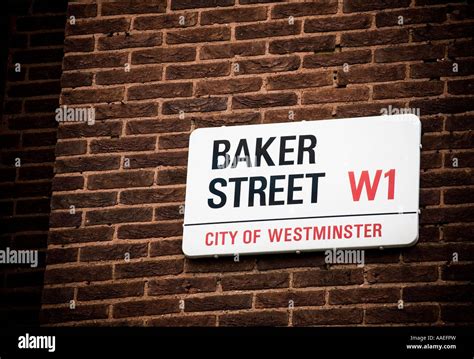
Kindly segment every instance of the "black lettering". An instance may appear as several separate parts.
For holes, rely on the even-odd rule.
[[[230,157],[227,152],[229,151],[230,147],[230,142],[227,140],[215,140],[213,146],[213,150],[212,169],[219,169],[226,168],[230,162]],[[219,161],[219,157],[223,157],[226,159],[225,160],[224,164],[220,165],[218,163]],[[222,143],[224,146],[224,150],[222,151],[219,150],[219,147]]]
[[[317,203],[318,195],[318,181],[320,177],[325,177],[325,173],[309,173],[304,177],[308,178],[312,178],[312,184],[311,199],[311,203]]]
[[[282,192],[283,192],[285,188],[279,187],[277,189],[275,181],[280,180],[286,179],[284,175],[277,175],[275,176],[271,176],[270,179],[270,187],[269,200],[269,204],[270,206],[275,205],[283,205],[284,201],[283,200],[277,201],[275,199],[275,193]]]
[[[279,161],[279,165],[290,165],[294,164],[294,161],[290,160],[285,160],[285,157],[286,153],[290,153],[294,152],[294,148],[288,148],[286,147],[287,143],[286,142],[291,140],[295,140],[297,136],[283,136],[281,137],[280,146]]]
[[[303,203],[303,199],[294,199],[294,192],[298,192],[302,190],[303,187],[296,187],[294,184],[294,180],[298,178],[304,178],[304,174],[296,174],[292,175],[289,175],[288,188],[287,204],[299,204]]]
[[[309,164],[314,164],[315,162],[315,151],[314,149],[317,143],[317,138],[313,135],[301,135],[299,138],[299,147],[298,155],[297,164],[300,165],[303,163],[304,152],[308,152],[309,156]],[[309,145],[307,146],[306,147],[304,143],[308,138],[310,141]]]
[[[247,167],[252,167],[251,161],[250,160],[250,156],[248,147],[247,142],[245,139],[241,139],[237,147],[234,159],[232,164],[232,168],[238,167],[237,166],[239,162],[245,162],[247,163]],[[244,156],[240,157],[241,152],[243,152]]]
[[[267,181],[265,177],[259,177],[261,176],[257,177],[251,177],[249,183],[249,199],[248,203],[249,207],[253,207],[254,205],[255,195],[259,194],[259,205],[261,206],[265,206],[266,204],[266,198],[264,190],[266,189],[267,185]],[[260,183],[259,189],[255,186],[257,181],[261,182]]]
[[[261,138],[257,138],[256,145],[256,166],[260,166],[261,164],[261,157],[263,156],[268,166],[275,166],[274,162],[270,156],[267,151],[268,147],[272,144],[275,139],[275,137],[270,137],[265,143],[262,147],[262,143],[263,139]]]
[[[240,207],[241,187],[241,183],[248,180],[248,178],[246,177],[236,177],[238,178],[233,178],[229,179],[229,183],[235,183],[234,196],[234,207]]]
[[[222,192],[217,189],[216,188],[216,184],[221,184],[222,188],[226,186],[226,181],[222,178],[215,178],[210,182],[209,187],[209,191],[213,194],[217,196],[221,199],[220,203],[215,203],[213,199],[209,198],[208,200],[208,204],[210,208],[219,209],[217,208],[222,208],[226,203],[226,197],[225,193]]]

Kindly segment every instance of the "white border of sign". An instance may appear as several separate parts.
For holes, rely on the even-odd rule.
[[[419,184],[421,133],[421,123],[417,115],[400,115],[266,124],[196,129],[190,136],[184,225],[183,230],[183,252],[188,257],[200,257],[271,253],[295,253],[333,249],[402,247],[414,245],[418,239],[419,209]],[[317,203],[267,207],[247,206],[243,202],[241,207],[213,209],[208,206],[210,181],[217,176],[224,178],[232,177],[286,175],[309,172],[325,172],[325,177],[320,179]],[[245,163],[234,168],[212,169],[213,141],[226,138],[234,146],[244,137],[250,145],[257,137],[300,135],[312,133],[317,137],[316,154],[317,161],[313,164],[301,164],[297,166],[247,167]],[[387,193],[389,186],[386,178],[389,169],[396,169],[395,196],[391,201],[379,195],[369,201],[369,194],[363,191],[359,201],[355,202],[353,189],[349,184],[348,171],[352,171],[357,178],[366,169],[370,177],[380,170],[380,192]],[[351,238],[331,238],[332,231],[338,228],[351,228]],[[296,240],[295,228],[313,228],[301,230],[303,239]],[[270,242],[270,233],[281,233],[281,238],[277,241],[275,235]],[[269,153],[274,157],[279,146],[273,146]],[[213,239],[216,244],[209,245],[211,233],[217,233]],[[219,238],[218,233],[228,232],[227,238]],[[307,186],[300,193],[310,197]],[[245,232],[250,230],[255,231],[245,240]],[[285,228],[291,228],[291,235],[285,236]],[[324,226],[327,233],[321,236]],[[231,233],[236,233],[232,239]]]

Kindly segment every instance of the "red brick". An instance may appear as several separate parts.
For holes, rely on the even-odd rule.
[[[290,118],[290,111],[292,111],[292,117],[294,121],[301,121],[305,120],[310,121],[320,119],[327,119],[331,118],[332,114],[331,108],[313,107],[303,107],[303,108],[275,110],[269,110],[265,111],[264,123],[274,123],[287,122],[292,121]]]
[[[474,128],[474,115],[470,115],[460,114],[461,115],[456,115],[448,116],[447,120],[446,121],[446,130],[451,131],[462,131],[469,130],[473,128]]]
[[[307,72],[303,73],[271,76],[267,78],[267,90],[293,89],[300,88],[317,87],[324,86],[332,84],[332,78],[328,72]]]
[[[367,14],[357,14],[359,15],[338,16],[319,18],[311,19],[307,19],[304,24],[304,32],[309,33],[320,32],[337,31],[369,28],[372,22],[372,17]]]
[[[213,273],[232,272],[236,272],[249,271],[253,269],[255,265],[255,260],[251,258],[239,258],[239,261],[237,263],[233,258],[227,257],[229,258],[210,258],[195,260],[188,259],[186,263],[186,273]]]
[[[63,125],[59,126],[58,131],[58,138],[67,138],[96,137],[104,136],[117,137],[121,132],[122,124],[119,122],[97,122],[92,126],[84,126],[84,124],[71,124]]]
[[[149,66],[147,67],[135,68],[131,68],[128,72],[124,70],[126,69],[103,71],[96,73],[96,83],[100,85],[106,85],[128,83],[132,83],[136,82],[140,83],[152,81],[158,81],[162,79],[162,66]]]
[[[222,114],[213,116],[201,117],[196,119],[195,122],[197,128],[208,127],[216,127],[224,125],[229,126],[260,123],[260,114],[255,112],[245,113],[240,112],[237,114]]]
[[[81,193],[59,194],[53,194],[51,201],[51,209],[69,209],[72,204],[77,208],[103,207],[112,206],[117,203],[117,192],[95,192],[93,193]]]
[[[120,318],[142,316],[157,315],[161,315],[171,313],[175,313],[179,312],[179,301],[176,299],[160,299],[156,300],[146,300],[123,302],[118,303],[114,304],[113,308],[114,318]]]
[[[149,189],[127,190],[122,191],[120,198],[120,203],[127,204],[157,203],[174,202],[180,202],[184,201],[184,192],[183,188],[158,188],[156,189]]]
[[[260,90],[262,83],[262,79],[258,78],[235,78],[237,79],[214,80],[204,80],[197,83],[195,95],[198,96],[214,95],[247,92],[254,92]]]
[[[382,10],[392,8],[399,8],[406,7],[410,4],[410,0],[386,0],[382,2],[377,0],[344,0],[344,12],[356,12],[376,10]]]
[[[153,296],[158,295],[181,294],[191,294],[209,292],[214,292],[217,287],[217,279],[212,277],[192,277],[188,278],[184,278],[152,280],[148,284],[148,295]]]
[[[57,308],[53,308],[43,309],[41,313],[41,322],[44,324],[51,324],[65,322],[82,321],[86,320],[101,319],[106,319],[108,316],[108,305],[100,304],[95,305],[79,305],[74,308],[76,309],[70,309],[69,307]]]
[[[184,315],[174,316],[170,316],[155,318],[148,321],[149,325],[153,326],[164,327],[211,327],[216,326],[216,316],[210,315],[190,315],[182,316]]]
[[[472,75],[474,72],[474,61],[470,60],[449,61],[445,60],[441,60],[437,62],[421,63],[410,65],[410,77],[415,79],[424,78],[437,78],[444,77],[459,76]],[[455,62],[457,65],[457,72],[454,71],[454,66]]]
[[[458,188],[454,189],[446,189],[444,192],[444,203],[447,204],[464,204],[473,203],[474,201],[474,189],[472,188]]]
[[[354,64],[367,63],[371,61],[371,50],[358,50],[356,51],[347,51],[339,52],[328,54],[320,54],[308,55],[304,56],[303,65],[304,68],[317,68],[331,66],[337,66],[345,64]]]
[[[204,42],[219,41],[230,40],[230,29],[226,27],[215,27],[211,28],[191,29],[170,31],[167,33],[166,42],[168,44],[176,44],[191,43]]]
[[[288,313],[284,312],[274,311],[255,311],[250,313],[246,313],[224,314],[219,316],[219,326],[226,327],[250,327],[248,326],[266,327],[287,326],[288,322]]]
[[[235,0],[171,0],[171,10],[177,10],[195,8],[221,7],[224,7],[234,5]]]
[[[156,242],[152,242],[150,245],[150,255],[151,257],[171,255],[182,254],[182,250],[181,247],[182,243],[181,239],[170,239],[168,240],[160,240]]]
[[[266,23],[253,24],[249,25],[244,25],[236,26],[235,31],[235,36],[237,40],[241,40],[279,36],[295,35],[300,33],[301,29],[301,21],[295,21],[291,25],[288,21],[284,20],[285,21],[277,21]]]
[[[442,40],[440,39],[455,39],[459,37],[472,37],[474,34],[474,30],[471,24],[447,24],[445,25],[437,25],[421,27],[413,29],[412,38],[413,41]]]
[[[124,98],[124,89],[121,87],[114,87],[116,88],[91,89],[71,90],[67,90],[62,92],[62,105],[79,104],[85,104],[105,102],[110,102],[119,101]]]
[[[166,79],[169,80],[184,79],[201,78],[216,77],[225,76],[229,75],[230,71],[230,64],[227,62],[221,62],[217,63],[202,64],[190,65],[172,65],[167,67],[166,72]]]
[[[455,113],[459,113],[474,110],[474,103],[471,97],[465,97],[459,98],[445,98],[425,99],[421,99],[410,101],[409,106],[411,108],[418,108],[422,115],[427,115],[443,113],[450,114]]]
[[[255,274],[251,275],[249,274],[230,276],[223,277],[221,280],[221,286],[224,291],[241,290],[271,289],[288,287],[289,283],[289,278],[288,274],[282,273],[266,273],[262,274]]]
[[[117,50],[125,48],[147,47],[160,46],[162,43],[162,35],[159,33],[127,33],[123,35],[120,35],[101,37],[98,40],[98,50],[104,51],[109,50]]]
[[[222,111],[227,109],[227,98],[223,97],[216,97],[212,98],[200,98],[185,100],[180,100],[164,101],[162,109],[162,113],[167,115],[172,114],[177,114],[181,111],[184,111],[185,113],[194,112],[207,112]]]
[[[64,268],[48,268],[45,273],[45,284],[59,284],[78,282],[91,282],[108,280],[112,279],[112,265],[100,265],[98,266],[76,266]]]
[[[377,27],[394,26],[399,26],[399,17],[402,17],[403,21],[403,26],[412,24],[427,23],[440,23],[446,20],[446,8],[417,8],[414,9],[391,11],[380,12],[376,14],[376,23]]]
[[[94,50],[95,42],[94,38],[92,36],[87,38],[81,37],[68,37],[64,39],[64,47],[65,53],[78,52],[90,52]]]
[[[367,287],[369,288],[345,289],[334,289],[329,291],[329,303],[337,305],[344,304],[373,303],[393,303],[398,301],[400,297],[400,288],[383,288]]]
[[[188,97],[191,96],[193,84],[191,83],[160,83],[162,84],[140,85],[133,86],[128,89],[128,100],[134,100],[161,98]]]
[[[75,3],[70,3],[72,4],[68,4],[68,8],[67,11],[68,17],[73,16],[76,18],[95,17],[97,16],[97,4]]]
[[[141,224],[125,225],[121,226],[118,230],[118,238],[123,239],[133,239],[152,238],[169,237],[178,236],[182,235],[182,223],[157,223],[155,224]]]
[[[184,47],[174,48],[161,48],[142,50],[137,50],[132,53],[132,64],[166,63],[170,62],[172,63],[181,62],[194,61],[196,57],[196,52],[195,48],[189,47]],[[126,61],[122,62],[125,63]]]
[[[337,75],[337,81],[338,85],[344,85],[358,83],[383,82],[399,80],[403,80],[405,77],[405,65],[391,65],[385,66],[371,65],[369,66],[349,66],[346,71],[342,70],[338,70]]]
[[[295,17],[313,15],[320,15],[333,14],[337,12],[337,0],[314,0],[308,3],[300,3],[278,4],[273,7],[271,12],[272,18],[287,18],[291,16]]]
[[[159,170],[158,173],[157,184],[160,185],[167,185],[186,184],[186,178],[187,172],[185,168],[181,168],[183,169],[167,169]]]
[[[77,300],[80,301],[85,301],[98,300],[118,298],[135,297],[139,297],[143,295],[144,291],[144,282],[138,282],[134,283],[121,283],[92,285],[84,287],[79,287],[78,291]]]
[[[126,187],[139,187],[148,186],[152,185],[154,176],[153,172],[147,171],[132,171],[128,172],[123,172],[111,174],[95,175],[89,176],[88,189],[106,189]]]
[[[207,59],[218,59],[231,58],[237,56],[250,56],[263,55],[265,52],[265,48],[266,46],[264,42],[252,41],[250,42],[246,42],[230,43],[214,45],[205,45],[201,47],[200,52],[200,59],[206,60]]]
[[[369,89],[366,87],[350,87],[346,88],[330,88],[320,89],[308,91],[304,91],[303,94],[302,103],[305,104],[328,103],[329,102],[344,102],[363,101],[368,100],[369,96]]]
[[[252,295],[218,295],[195,298],[189,298],[185,299],[185,312],[202,312],[209,311],[232,310],[247,309],[251,308],[252,302]]]
[[[375,62],[394,62],[412,60],[410,61],[419,60],[428,60],[439,59],[443,58],[444,54],[444,45],[403,45],[403,46],[380,48],[375,50]]]
[[[132,278],[151,277],[168,275],[172,274],[175,275],[181,273],[183,270],[183,260],[175,259],[170,260],[164,260],[146,261],[130,263],[120,264],[115,265],[115,278],[119,279],[126,278]]]
[[[77,20],[75,24],[73,25],[69,23],[66,27],[66,36],[76,35],[97,34],[104,34],[118,32],[123,32],[128,30],[130,25],[128,20],[124,18],[115,18],[113,19],[83,19]]]
[[[467,281],[471,281],[474,280],[474,264],[470,263],[466,264],[462,263],[452,263],[442,267],[442,272],[441,276],[443,280]]]
[[[321,306],[325,304],[325,291],[321,290],[308,291],[308,290],[301,291],[288,290],[283,292],[281,291],[276,292],[260,293],[256,294],[256,308],[289,308],[290,304],[294,307],[317,306]]]
[[[101,153],[124,152],[141,151],[154,150],[156,142],[156,137],[135,137],[131,138],[109,139],[92,140],[90,143],[90,149],[91,153]]]
[[[105,16],[127,14],[153,13],[160,13],[166,11],[167,4],[167,0],[154,0],[150,3],[144,2],[138,2],[126,3],[126,4],[119,2],[104,3],[101,8],[101,15]]]
[[[140,16],[135,18],[133,24],[133,28],[136,30],[156,30],[169,28],[173,28],[188,27],[193,26],[197,24],[198,14],[196,13],[184,13],[180,14],[168,14],[149,16]],[[180,24],[180,17],[183,16],[184,24]]]
[[[159,142],[158,145],[159,149],[168,149],[183,148],[187,148],[189,145],[189,134],[186,133],[184,134],[161,135],[159,138]]]
[[[332,269],[328,270],[310,270],[303,272],[298,272],[294,273],[293,286],[297,288],[316,286],[325,286],[344,285],[359,284],[363,283],[363,275],[361,269]]]
[[[368,324],[380,324],[389,322],[394,323],[432,323],[437,321],[439,310],[436,305],[404,306],[403,310],[398,309],[395,305],[388,307],[377,307],[367,308],[366,311],[365,319]]]
[[[96,246],[81,247],[80,258],[80,262],[96,261],[119,260],[126,260],[126,256],[128,256],[128,259],[134,259],[144,257],[146,257],[148,252],[148,247],[147,243],[139,243],[135,244],[111,244]]]
[[[472,301],[474,285],[461,285],[443,284],[441,285],[428,285],[403,288],[403,300],[410,302],[423,302],[427,301],[434,302],[432,301],[441,302],[453,302],[457,301],[461,302],[466,301],[464,302]]]
[[[147,222],[151,221],[153,216],[153,212],[152,208],[119,208],[115,209],[110,209],[104,210],[104,209],[86,212],[86,216],[85,225],[113,224],[118,223],[143,222]]]
[[[61,77],[61,86],[64,88],[72,88],[86,86],[90,86],[92,83],[93,78],[93,74],[91,73],[73,72],[75,73],[63,73]]]
[[[232,100],[232,109],[255,108],[287,106],[296,105],[297,101],[297,96],[293,93],[278,93],[280,94],[244,95],[234,96]]]
[[[328,36],[324,36],[308,37],[286,40],[275,40],[270,42],[269,47],[269,52],[273,54],[285,54],[297,52],[319,52],[333,50],[335,47],[335,36],[330,35]]]
[[[409,36],[408,30],[402,29],[391,29],[389,30],[369,30],[361,32],[347,33],[343,33],[341,37],[341,45],[346,47],[367,46],[393,44],[403,43],[408,42]]]
[[[189,120],[180,119],[176,118],[177,119],[166,119],[160,120],[156,119],[150,120],[140,120],[128,121],[126,127],[127,134],[141,134],[158,133],[181,132],[189,131],[191,126]]]
[[[438,279],[438,266],[411,266],[399,265],[387,267],[389,266],[370,268],[367,272],[367,281],[370,283],[384,283],[407,282],[432,282]]]
[[[474,94],[474,80],[470,79],[468,80],[463,80],[449,81],[448,84],[448,93],[456,95],[463,95]]]
[[[441,319],[445,322],[452,322],[456,323],[461,322],[472,322],[474,319],[474,317],[471,304],[465,305],[459,305],[453,304],[455,305],[441,305]]]
[[[474,225],[466,224],[457,224],[455,225],[446,225],[442,227],[443,235],[443,240],[450,242],[466,241],[474,236]]]
[[[381,99],[405,97],[422,97],[439,95],[443,93],[444,87],[444,82],[438,81],[422,81],[410,82],[404,81],[406,82],[399,82],[391,84],[381,84],[373,86],[373,99]]]
[[[362,323],[363,317],[363,310],[359,308],[335,308],[333,309],[318,309],[314,310],[310,309],[298,309],[294,311],[293,318],[293,325],[297,326],[331,325],[358,324]]]
[[[267,18],[266,12],[267,14],[266,8],[262,7],[254,7],[252,8],[243,8],[227,9],[213,10],[205,11],[201,12],[201,17],[200,24],[202,25],[221,24],[238,22],[242,22],[261,21]]]
[[[297,56],[286,56],[282,57],[278,57],[265,59],[251,60],[243,60],[238,62],[240,68],[237,74],[252,74],[267,73],[276,72],[293,71],[298,69],[300,65],[300,58]]]

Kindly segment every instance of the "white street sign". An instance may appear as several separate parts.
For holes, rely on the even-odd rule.
[[[189,150],[183,239],[183,252],[190,257],[284,252],[311,251],[340,248],[400,247],[414,245],[418,238],[419,182],[421,126],[420,121],[415,114],[373,117],[197,129],[191,134]]]

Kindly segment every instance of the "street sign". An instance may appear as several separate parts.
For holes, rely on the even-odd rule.
[[[414,245],[418,238],[419,185],[421,125],[417,115],[401,115],[255,125],[196,129],[190,136],[183,239],[183,252],[190,257],[267,253],[315,251],[338,248],[397,247]]]

